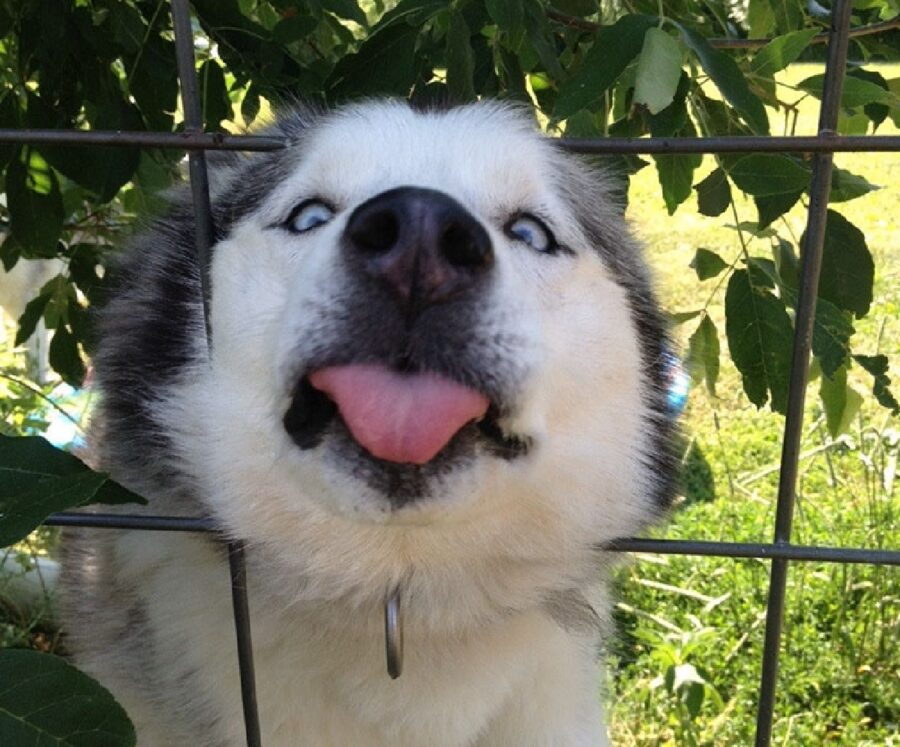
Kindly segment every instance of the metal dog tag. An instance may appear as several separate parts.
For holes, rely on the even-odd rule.
[[[400,593],[398,589],[385,601],[385,644],[387,671],[391,679],[396,679],[402,674],[403,658],[403,635],[400,600]]]

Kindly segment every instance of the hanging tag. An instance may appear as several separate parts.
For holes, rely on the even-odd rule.
[[[403,633],[400,602],[400,590],[395,590],[385,603],[385,644],[387,671],[391,679],[396,679],[402,674],[403,658]]]

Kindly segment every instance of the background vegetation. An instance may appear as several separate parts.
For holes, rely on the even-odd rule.
[[[815,36],[828,26],[829,5],[788,0],[621,0],[383,0],[195,0],[198,66],[206,128],[237,131],[259,125],[272,108],[297,97],[328,103],[382,92],[427,101],[464,101],[487,95],[529,102],[550,136],[668,136],[814,133],[822,67],[823,48]],[[810,168],[806,156],[751,155],[598,158],[619,180],[630,217],[650,247],[695,386],[686,418],[690,441],[685,451],[684,496],[666,536],[747,541],[771,540],[799,249]],[[897,547],[897,404],[889,378],[897,372],[900,259],[888,252],[896,244],[898,156],[861,155],[838,157],[817,317],[795,537],[808,544]],[[608,688],[615,740],[624,745],[750,744],[753,737],[768,567],[763,561],[643,557],[622,572],[613,673]],[[178,151],[1,145],[0,261],[15,273],[34,260],[55,262],[28,305],[17,311],[6,351],[29,340],[41,322],[50,331],[49,364],[73,387],[82,384],[90,354],[90,304],[102,299],[105,263],[141,217],[162,209],[161,192],[180,179],[183,154]],[[178,131],[181,125],[171,26],[166,0],[0,0],[0,126]],[[892,744],[898,730],[900,583],[894,568],[796,563],[790,574],[785,650],[777,702],[776,744]],[[21,538],[52,510],[92,501],[136,499],[37,441],[0,442],[0,546]],[[845,133],[895,132],[900,116],[900,37],[895,30],[854,39],[839,129]],[[81,416],[85,397],[54,380],[42,385],[19,347],[0,354],[0,431],[24,436]],[[55,652],[59,638],[43,607],[0,607],[0,645]],[[34,678],[0,699],[0,743],[27,744],[8,713],[72,690],[94,692],[67,669],[57,671],[55,692],[30,691]],[[43,529],[7,550],[8,583],[53,546],[54,532]],[[896,0],[854,2],[854,26],[890,21],[898,15]],[[89,745],[57,707],[58,723],[29,723],[28,740],[43,735]],[[46,665],[14,654],[0,661],[3,678]],[[721,39],[773,38],[750,49],[722,49]],[[123,727],[113,744],[129,744],[127,721]]]
[[[641,555],[620,574],[618,620],[621,633],[610,682],[615,745],[752,745],[758,695],[769,562]],[[773,745],[838,745],[870,747],[896,745],[900,723],[900,574],[896,568],[793,562],[789,574],[783,651],[777,696]],[[686,453],[682,502],[662,536],[730,541],[772,541],[783,418],[767,409],[757,410],[742,394],[738,372],[725,365],[713,398],[700,385],[692,390],[684,422],[692,443]],[[864,394],[866,380],[849,377],[863,404],[836,439],[827,430],[826,413],[816,393],[822,379],[813,381],[808,392],[794,537],[801,544],[893,548],[900,546],[900,495],[896,473],[900,432],[897,419]],[[728,260],[743,250],[734,230],[724,221],[683,209],[667,220],[660,219],[661,199],[652,173],[646,169],[633,179],[628,216],[648,245],[667,307],[677,312],[706,305],[718,326],[724,315],[724,290],[716,278],[700,282],[689,266],[697,245],[713,248]],[[900,348],[900,258],[896,252],[900,215],[895,207],[900,196],[900,155],[841,154],[837,164],[883,187],[866,198],[836,207],[863,229],[877,266],[871,314],[858,324],[859,344],[888,355],[895,366]],[[816,105],[807,99],[799,105],[798,130],[814,132]],[[805,224],[806,213],[800,204],[788,213],[781,229],[799,235]],[[815,72],[815,65],[802,65],[779,77],[789,86]],[[753,216],[754,203],[736,194],[737,217]],[[887,77],[900,73],[898,67],[878,67]],[[690,324],[679,327],[684,338],[690,335]],[[883,133],[897,133],[897,128],[886,123]],[[714,167],[708,158],[699,175]],[[765,240],[750,236],[750,248]]]

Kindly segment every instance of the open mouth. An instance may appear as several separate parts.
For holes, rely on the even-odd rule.
[[[374,460],[395,465],[426,465],[439,457],[463,430],[473,427],[496,455],[511,458],[527,452],[530,439],[505,434],[499,423],[500,407],[481,392],[436,373],[426,372],[403,372],[381,364],[352,364],[320,368],[302,377],[283,421],[285,429],[297,445],[306,450],[317,446],[335,420],[340,420],[356,443]]]

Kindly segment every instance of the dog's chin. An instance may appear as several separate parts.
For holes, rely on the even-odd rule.
[[[296,388],[290,405],[283,419],[283,426],[297,447],[305,451],[315,450],[325,462],[346,474],[365,483],[368,487],[385,498],[395,512],[434,496],[453,474],[470,468],[480,458],[512,460],[526,455],[531,447],[531,440],[527,435],[506,433],[501,425],[500,407],[492,404],[481,419],[467,423],[429,460],[421,464],[404,463],[381,459],[373,455],[355,439],[334,402],[325,394],[312,386],[308,378],[304,376]]]

